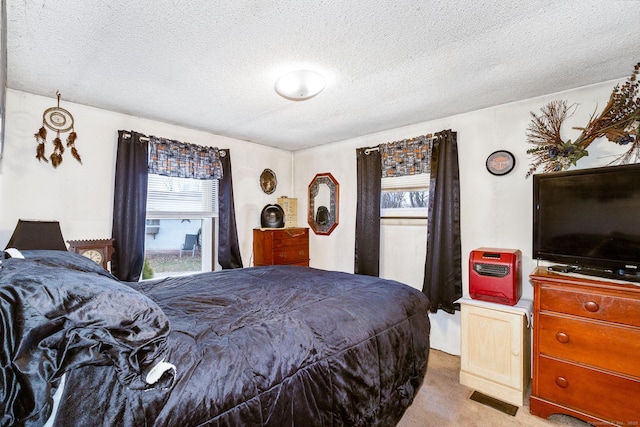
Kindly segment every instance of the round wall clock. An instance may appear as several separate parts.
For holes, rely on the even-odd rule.
[[[504,150],[498,150],[489,155],[486,161],[486,167],[489,172],[494,175],[499,176],[507,174],[512,171],[515,166],[515,158],[513,154],[508,151]]]

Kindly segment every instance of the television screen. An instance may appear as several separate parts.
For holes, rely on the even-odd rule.
[[[575,267],[582,272],[604,276],[621,275],[624,280],[640,281],[640,164],[625,165],[534,175],[534,194],[533,255],[534,259],[547,260]]]

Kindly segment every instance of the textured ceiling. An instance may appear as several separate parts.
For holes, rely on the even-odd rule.
[[[8,87],[54,98],[57,90],[66,101],[180,125],[291,151],[572,88],[629,76],[640,55],[640,0],[449,0],[445,1],[333,0],[217,0],[8,0]],[[273,89],[275,80],[283,73],[300,67],[323,72],[328,84],[319,96],[299,103],[279,97]]]

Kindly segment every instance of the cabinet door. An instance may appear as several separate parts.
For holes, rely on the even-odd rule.
[[[522,389],[525,359],[523,340],[524,318],[523,314],[510,313],[486,308],[463,304],[461,311],[461,370],[475,376],[484,378],[490,381],[518,389]]]

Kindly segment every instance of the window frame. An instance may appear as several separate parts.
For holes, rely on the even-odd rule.
[[[212,180],[212,185],[210,199],[211,206],[209,210],[194,211],[170,210],[149,210],[147,205],[145,216],[145,221],[154,220],[170,219],[181,220],[201,220],[201,232],[202,244],[200,247],[202,260],[201,271],[213,271],[217,269],[217,244],[218,223],[217,219],[219,214],[218,210],[219,196],[219,180]],[[164,179],[177,180],[192,179],[190,178],[180,178],[161,176]],[[149,174],[149,178],[162,175],[153,174]],[[202,197],[209,197],[209,195],[202,194]],[[207,201],[202,201],[203,204],[207,204]],[[149,201],[149,193],[146,200]],[[149,191],[149,184],[146,189]]]

